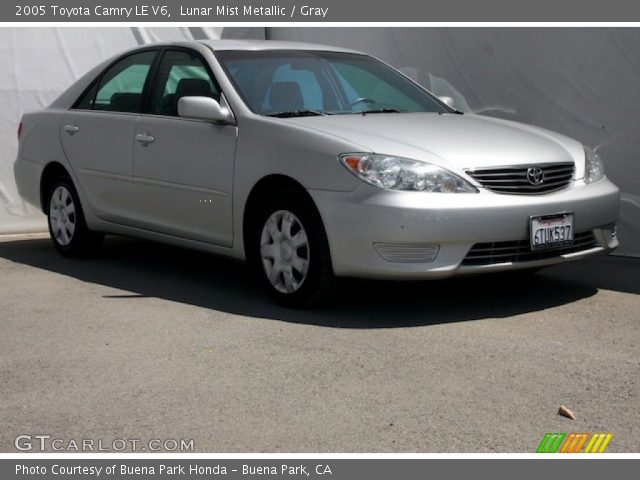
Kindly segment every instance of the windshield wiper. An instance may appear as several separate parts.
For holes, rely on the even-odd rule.
[[[391,108],[380,108],[378,109],[373,109],[365,110],[357,112],[352,112],[355,114],[360,114],[364,115],[366,114],[387,113],[402,113],[407,111],[403,110]]]
[[[323,112],[315,110],[309,110],[303,109],[305,110],[298,110],[278,112],[268,114],[265,116],[280,118],[302,117],[307,116],[321,116],[328,115],[328,113]]]

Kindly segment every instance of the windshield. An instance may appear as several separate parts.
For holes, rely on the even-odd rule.
[[[424,112],[445,113],[451,111],[431,95],[385,64],[366,55],[319,51],[279,51],[220,51],[216,54],[238,91],[252,111],[257,114],[279,116],[340,114],[402,112]]]

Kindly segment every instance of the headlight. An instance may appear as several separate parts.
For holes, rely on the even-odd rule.
[[[347,169],[364,181],[374,186],[389,190],[418,191],[450,193],[478,193],[477,189],[461,177],[443,168],[425,162],[385,155],[375,154],[353,153],[340,155],[339,160]]]
[[[585,183],[593,183],[604,178],[604,167],[603,160],[596,151],[589,147],[585,147],[585,173],[584,177]]]

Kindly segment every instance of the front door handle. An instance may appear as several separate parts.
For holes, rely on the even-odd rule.
[[[75,125],[71,124],[68,124],[63,127],[64,131],[70,135],[73,135],[79,131],[79,127]]]
[[[135,136],[135,140],[139,142],[144,146],[148,146],[150,143],[154,142],[155,138],[152,136],[148,134],[138,134]]]

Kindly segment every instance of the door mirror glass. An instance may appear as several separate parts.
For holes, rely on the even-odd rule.
[[[228,123],[232,121],[232,117],[228,108],[222,106],[214,99],[210,97],[198,96],[186,96],[180,98],[178,102],[178,112],[179,116],[185,118],[205,120],[213,122],[217,122]]]

